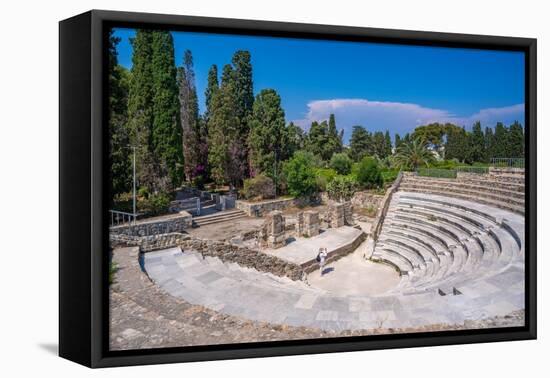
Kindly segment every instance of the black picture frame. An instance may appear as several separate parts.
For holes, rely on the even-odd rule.
[[[89,367],[101,367],[257,357],[458,344],[535,339],[537,334],[536,301],[536,88],[536,39],[351,27],[138,13],[93,10],[59,22],[59,129],[59,186],[59,352],[60,356]],[[107,170],[106,148],[108,142],[105,124],[106,94],[105,68],[106,32],[112,26],[127,27],[142,27],[164,29],[331,40],[362,41],[415,45],[520,51],[525,52],[526,146],[526,286],[526,314],[525,327],[352,337],[327,339],[303,340],[121,351],[108,351],[108,262],[104,252],[108,246],[106,201],[107,187],[105,177]]]

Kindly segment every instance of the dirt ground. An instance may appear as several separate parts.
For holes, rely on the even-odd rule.
[[[205,225],[195,228],[188,229],[187,232],[194,237],[202,239],[221,240],[227,240],[245,232],[247,232],[260,227],[263,223],[265,219],[261,218],[246,217],[233,220],[229,222],[224,222]]]

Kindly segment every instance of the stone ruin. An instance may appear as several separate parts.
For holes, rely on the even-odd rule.
[[[285,219],[283,216],[281,211],[271,211],[266,217],[266,219],[260,231],[259,237],[261,244],[266,246],[269,248],[279,248],[284,246],[286,238],[285,233]]]
[[[304,219],[303,231],[301,235],[308,237],[312,237],[319,234],[320,225],[319,214],[317,211],[305,211],[303,214]]]
[[[345,213],[344,204],[342,203],[333,203],[330,207],[329,213],[330,215],[330,222],[329,224],[331,228],[338,228],[344,226],[345,222]]]
[[[309,210],[310,211],[300,212],[297,215],[297,221],[295,227],[296,236],[301,237],[299,236],[312,237],[318,235],[320,231],[320,218],[318,212]]]

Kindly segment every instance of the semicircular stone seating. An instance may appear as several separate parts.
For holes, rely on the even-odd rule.
[[[524,275],[524,204],[523,171],[493,171],[488,175],[475,175],[469,174],[458,180],[433,178],[405,175],[398,191],[392,198],[384,223],[371,259],[394,266],[402,277],[400,284],[391,292],[405,294],[435,291],[441,296],[467,294],[471,297],[488,293],[492,290],[496,293],[513,292],[511,301],[518,301],[523,292],[523,280],[520,285],[517,279],[506,279],[513,275],[517,278]]]
[[[313,287],[304,282],[257,271],[211,257],[204,257],[198,252],[176,248],[142,254],[142,266],[152,280],[168,293],[194,304],[202,305],[223,313],[268,323],[310,327],[336,331],[356,329],[424,327],[439,324],[462,324],[467,320],[477,320],[495,316],[503,316],[525,308],[525,294],[523,190],[522,174],[499,172],[491,175],[468,175],[460,180],[429,179],[406,175],[398,191],[393,195],[378,239],[371,258],[392,266],[400,275],[399,284],[388,291],[375,295],[344,295]],[[364,254],[366,243],[358,249]]]

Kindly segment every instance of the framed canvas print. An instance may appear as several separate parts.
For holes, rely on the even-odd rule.
[[[60,356],[91,367],[144,364],[528,339],[536,338],[536,42],[532,39],[101,11],[92,11],[60,22]]]

